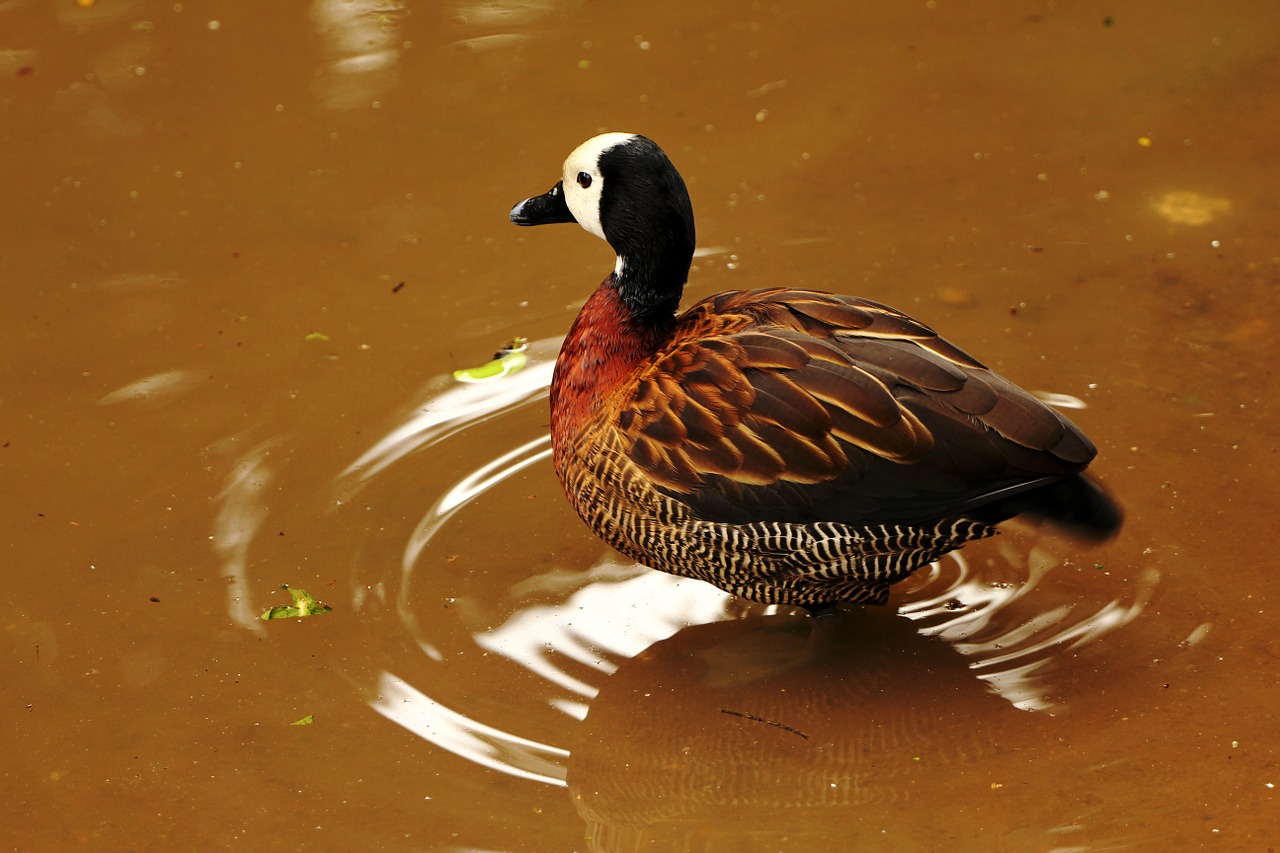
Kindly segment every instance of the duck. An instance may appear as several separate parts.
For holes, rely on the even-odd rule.
[[[552,460],[573,510],[603,541],[631,560],[674,575],[703,581],[755,603],[800,607],[819,617],[848,604],[886,604],[892,584],[967,543],[993,536],[1002,522],[1027,515],[1083,540],[1103,541],[1117,534],[1124,518],[1117,502],[1084,471],[1098,454],[1095,444],[1069,419],[901,311],[866,298],[782,286],[716,293],[679,312],[695,249],[694,209],[684,180],[661,147],[641,134],[610,132],[589,138],[570,153],[553,188],[515,204],[508,217],[517,226],[576,223],[614,249],[615,266],[583,304],[559,350],[550,390]]]

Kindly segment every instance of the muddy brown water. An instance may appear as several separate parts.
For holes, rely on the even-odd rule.
[[[331,0],[266,4],[11,0],[0,5],[0,465],[4,513],[0,784],[5,849],[804,850],[1273,850],[1280,839],[1275,563],[1280,179],[1273,122],[1280,109],[1275,4],[873,3],[403,3]],[[686,298],[777,282],[860,294],[909,310],[1025,387],[1060,394],[1102,450],[1095,469],[1129,513],[1122,536],[1092,550],[1023,525],[905,581],[884,610],[850,612],[827,647],[806,655],[804,620],[635,567],[603,548],[568,511],[547,462],[545,390],[558,339],[613,257],[578,228],[514,229],[505,220],[512,203],[549,187],[572,146],[604,129],[642,132],[666,147],[692,188],[701,249]],[[499,381],[464,385],[451,378],[519,334],[532,341],[526,368]],[[305,589],[335,608],[321,617],[263,622],[258,614],[288,600],[281,583]]]

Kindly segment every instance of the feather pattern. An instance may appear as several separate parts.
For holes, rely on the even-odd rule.
[[[781,481],[814,485],[832,520],[905,523],[921,518],[919,494],[930,488],[955,503],[968,503],[1026,477],[1074,473],[1095,454],[1092,444],[1063,417],[914,320],[888,307],[857,298],[783,289],[722,293],[698,304],[681,317],[667,344],[620,389],[616,411],[644,410],[642,417],[613,421],[628,457],[661,487],[703,513],[730,488],[740,498],[744,484],[767,488]],[[856,491],[856,513],[841,498]],[[864,509],[872,498],[879,498],[876,512]]]
[[[776,603],[880,602],[893,582],[966,541],[995,533],[992,523],[951,510],[978,506],[1020,483],[1075,474],[1094,456],[1093,445],[1070,422],[905,314],[867,300],[806,291],[772,289],[716,294],[684,312],[655,354],[637,364],[556,449],[556,465],[575,508],[617,549],[650,566],[710,581],[754,600]]]

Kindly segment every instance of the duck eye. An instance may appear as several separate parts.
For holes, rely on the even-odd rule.
[[[576,179],[579,186],[584,189],[589,188],[592,182],[592,176],[584,170],[583,172],[579,172]]]

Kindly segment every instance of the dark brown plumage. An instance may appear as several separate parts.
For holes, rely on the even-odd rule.
[[[996,523],[1027,511],[1094,538],[1109,536],[1120,527],[1120,510],[1082,473],[1097,451],[1071,422],[911,318],[884,305],[853,297],[783,288],[721,293],[673,317],[689,269],[694,239],[692,212],[681,178],[659,148],[644,137],[609,133],[581,145],[565,163],[563,180],[549,193],[518,204],[510,216],[518,224],[575,221],[608,240],[618,254],[617,266],[585,304],[562,346],[551,391],[554,464],[573,506],[594,531],[624,554],[654,568],[706,581],[755,601],[816,607],[837,602],[884,602],[890,584],[967,541],[993,535]]]

